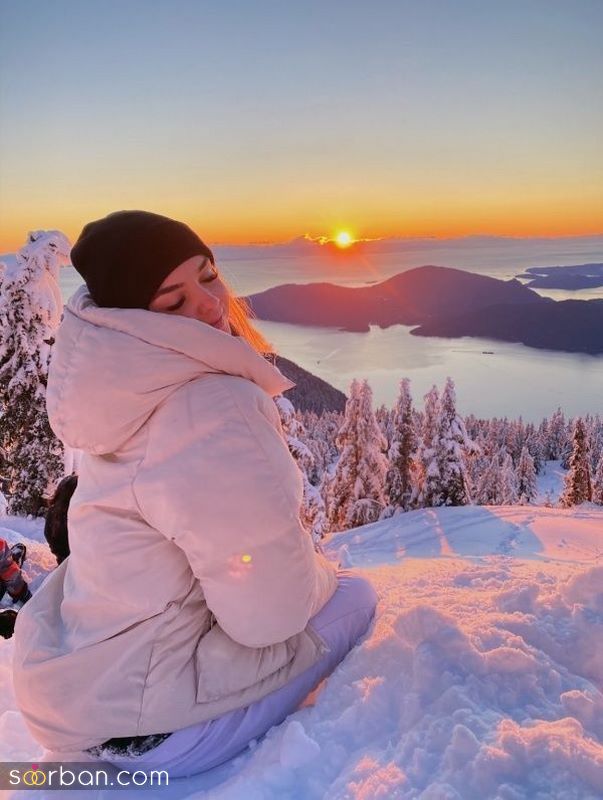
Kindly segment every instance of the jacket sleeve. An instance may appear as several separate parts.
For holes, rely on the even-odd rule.
[[[147,451],[132,485],[140,510],[147,522],[182,548],[203,590],[208,606],[223,629],[232,639],[252,648],[281,642],[305,629],[309,619],[328,601],[338,586],[335,567],[313,549],[311,539],[298,518],[303,491],[301,475],[282,436],[279,417],[272,399],[251,381],[231,375],[207,375],[177,390],[149,419]]]

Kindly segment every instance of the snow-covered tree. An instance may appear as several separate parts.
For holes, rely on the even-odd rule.
[[[387,443],[377,424],[372,407],[372,392],[367,382],[354,380],[351,386],[343,423],[336,439],[340,454],[334,473],[327,485],[327,514],[330,530],[342,530],[377,521],[384,507],[384,487],[387,463],[384,453]]]
[[[517,494],[520,504],[530,504],[535,498],[537,493],[536,476],[534,461],[528,449],[527,445],[523,445],[517,469]]]
[[[499,488],[500,496],[500,503],[503,505],[512,505],[517,503],[518,497],[518,493],[517,480],[511,455],[507,451],[503,458],[500,471],[500,484]]]
[[[290,451],[297,463],[303,478],[303,502],[300,511],[300,518],[307,531],[311,533],[314,543],[318,542],[324,535],[327,527],[324,502],[318,489],[309,482],[308,469],[314,463],[314,457],[305,441],[306,432],[302,423],[296,416],[294,407],[288,399],[281,395],[274,398],[280,417],[284,435]]]
[[[533,460],[535,473],[540,474],[542,470],[545,457],[544,449],[545,449],[540,433],[535,428],[533,423],[529,423],[526,427],[526,437],[525,444]]]
[[[64,473],[64,448],[50,428],[45,407],[45,400],[50,349],[61,318],[62,302],[58,281],[59,267],[68,261],[70,246],[64,235],[57,231],[31,231],[24,247],[17,253],[15,265],[1,265],[0,273],[0,449],[3,454],[8,491],[8,507],[10,514],[42,516],[45,512],[44,499],[52,494],[56,485]]]
[[[385,498],[387,505],[383,513],[384,517],[392,516],[397,510],[404,511],[409,510],[412,493],[412,477],[411,472],[412,458],[417,446],[417,439],[413,424],[412,401],[410,390],[410,381],[405,377],[400,383],[399,395],[394,411],[391,432],[391,442],[388,453],[389,463],[385,484]]]
[[[574,423],[572,442],[572,450],[569,462],[569,471],[565,477],[564,488],[560,501],[562,506],[568,507],[592,500],[592,489],[589,460],[589,451],[588,442],[582,418],[578,417]]]
[[[436,456],[438,464],[440,479],[440,496],[438,505],[454,506],[465,505],[471,503],[469,484],[465,460],[467,450],[472,450],[477,446],[469,438],[462,418],[457,414],[454,382],[448,376],[440,402],[439,422],[436,447]]]
[[[485,468],[476,483],[476,487],[474,497],[474,502],[479,505],[499,505],[501,501],[500,486],[500,467],[498,453],[490,455],[485,463]]]
[[[441,477],[437,457],[437,443],[438,439],[440,406],[438,388],[434,385],[424,397],[424,410],[421,433],[416,462],[416,482],[413,486],[413,494],[411,500],[412,507],[417,508],[435,506],[440,505],[440,493]]]
[[[567,426],[564,413],[559,407],[552,415],[548,428],[548,447],[547,460],[562,460],[564,454],[567,450],[568,435]]]
[[[592,483],[592,502],[603,506],[603,454],[599,457]]]

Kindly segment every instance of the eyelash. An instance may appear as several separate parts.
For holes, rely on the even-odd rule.
[[[214,265],[210,265],[214,273],[208,278],[204,279],[199,282],[205,283],[209,283],[218,278],[218,273],[217,269]],[[167,307],[167,311],[174,311],[178,309],[182,306],[184,302],[183,296],[175,305]]]

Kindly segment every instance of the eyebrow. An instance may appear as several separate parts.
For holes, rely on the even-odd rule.
[[[157,291],[153,298],[153,300],[160,296],[182,287],[184,284],[182,283],[171,285]],[[198,271],[204,268],[209,261],[208,257],[206,255],[198,267]]]

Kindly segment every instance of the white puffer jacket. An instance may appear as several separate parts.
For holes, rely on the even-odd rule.
[[[277,689],[315,662],[328,648],[307,622],[329,600],[338,585],[334,566],[315,551],[298,518],[303,489],[300,473],[285,444],[273,396],[294,385],[244,341],[192,319],[140,310],[97,308],[83,286],[68,302],[53,351],[46,401],[52,428],[65,443],[85,451],[68,517],[71,554],[46,580],[18,615],[15,636],[14,681],[17,701],[33,736],[45,747],[59,752],[86,748],[111,738],[173,731],[247,705]]]

